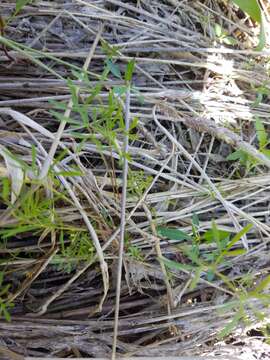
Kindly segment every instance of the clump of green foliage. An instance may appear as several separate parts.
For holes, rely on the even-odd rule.
[[[126,233],[125,236],[125,249],[126,255],[127,255],[132,258],[138,261],[143,261],[144,259],[144,257],[141,250],[138,246],[132,244],[128,233]]]
[[[143,195],[144,191],[149,187],[152,181],[152,176],[150,176],[146,175],[144,171],[140,170],[131,170],[130,168],[128,175],[128,183],[127,188],[128,186],[128,192],[132,195],[134,195],[139,198]]]
[[[250,231],[251,225],[248,225],[241,231],[232,238],[229,232],[218,229],[214,221],[212,224],[212,228],[207,231],[202,235],[200,234],[198,224],[193,222],[192,236],[180,230],[176,229],[159,228],[159,234],[170,239],[181,241],[187,240],[190,243],[182,245],[177,245],[177,249],[181,250],[185,256],[189,258],[191,264],[177,264],[178,269],[182,267],[183,269],[195,272],[195,274],[191,287],[194,290],[201,275],[205,276],[208,281],[212,281],[216,277],[222,277],[218,270],[220,264],[226,264],[228,258],[241,255],[245,253],[246,249],[238,249],[232,250],[232,248],[246,232]],[[201,255],[200,250],[200,244],[203,243],[212,244],[217,248]],[[170,260],[165,260],[165,263],[169,266],[175,263]]]
[[[266,293],[270,283],[270,276],[265,277],[256,287],[251,290],[254,279],[243,276],[236,280],[231,280],[224,270],[231,266],[230,259],[245,254],[246,250],[238,245],[239,240],[253,228],[251,224],[246,225],[241,231],[234,235],[230,232],[219,229],[213,220],[211,229],[204,232],[200,231],[198,219],[195,217],[192,222],[192,235],[176,228],[160,227],[158,229],[159,235],[173,241],[181,242],[181,244],[176,245],[176,249],[182,253],[189,261],[184,264],[164,257],[161,259],[169,270],[190,272],[192,279],[190,286],[190,290],[194,290],[201,278],[211,282],[216,280],[221,281],[234,296],[232,300],[224,304],[224,312],[229,309],[234,310],[235,314],[233,318],[219,334],[220,338],[224,337],[231,333],[241,320],[248,324],[250,320],[248,313],[248,308],[252,312],[257,319],[262,320],[265,316],[262,312],[255,309],[251,300],[258,300],[267,306],[269,305],[270,295]],[[200,244],[208,244],[215,247],[208,252],[200,252]]]
[[[127,91],[128,85],[113,87],[109,92],[105,103],[101,95],[101,93],[104,87],[103,83],[107,80],[109,74],[122,80],[127,83],[131,81],[131,79],[135,64],[133,59],[127,64],[124,75],[122,75],[120,68],[112,58],[118,51],[103,41],[103,47],[107,54],[102,74],[99,77],[98,83],[93,86],[88,73],[84,72],[72,71],[73,79],[69,79],[67,82],[71,95],[72,103],[72,117],[65,118],[63,114],[67,107],[66,103],[51,101],[54,109],[50,111],[57,121],[65,121],[69,126],[69,132],[73,138],[82,142],[77,145],[77,151],[83,148],[86,141],[91,141],[101,150],[115,151],[119,156],[121,161],[125,157],[131,160],[129,154],[123,154],[122,148],[119,144],[119,139],[123,138],[126,132],[123,110],[123,97]],[[138,122],[138,118],[134,117],[131,122],[128,135],[130,140],[137,139],[135,131]],[[84,92],[88,92],[88,96],[82,99],[78,94],[79,86],[74,84],[74,80],[79,80],[84,88]]]
[[[56,265],[56,269],[59,271],[63,271],[69,273],[73,270],[82,262],[88,262],[92,261],[95,254],[95,249],[91,239],[87,231],[72,231],[68,233],[61,231],[60,234],[60,250],[58,254],[53,257],[52,263]],[[67,237],[67,241],[63,238],[66,236]]]
[[[4,227],[0,231],[0,235],[2,239],[8,239],[17,235],[25,233],[30,232],[34,235],[39,235],[44,229],[52,230],[57,228],[61,226],[60,221],[52,221],[52,215],[54,215],[54,219],[58,219],[58,218],[54,210],[53,201],[54,200],[44,197],[43,190],[34,191],[28,190],[21,196],[20,206],[9,204],[9,208],[11,209],[11,213],[16,221]]]
[[[70,200],[60,180],[60,176],[68,178],[83,175],[77,165],[68,164],[68,170],[60,163],[67,154],[67,149],[60,150],[56,155],[47,175],[46,181],[39,180],[38,154],[36,147],[32,146],[32,160],[22,161],[19,155],[15,155],[8,149],[1,147],[1,154],[15,174],[9,178],[2,178],[0,189],[2,202],[9,211],[9,216],[14,220],[4,225],[0,230],[2,246],[6,246],[8,241],[17,236],[44,236],[53,232],[58,240],[56,244],[58,251],[51,261],[59,271],[71,272],[83,262],[91,262],[95,256],[95,248],[87,231],[72,224],[66,224],[59,214],[57,208],[70,204]],[[131,86],[131,80],[135,64],[134,60],[128,62],[123,73],[114,57],[118,54],[115,49],[103,41],[103,49],[107,55],[102,75],[91,74],[73,66],[72,77],[66,81],[70,91],[72,102],[72,110],[70,118],[66,118],[63,114],[67,107],[67,103],[57,102],[51,102],[52,108],[51,113],[58,122],[65,121],[67,125],[66,129],[76,142],[75,152],[79,152],[83,149],[86,142],[94,143],[100,151],[101,157],[104,158],[104,151],[110,153],[114,151],[118,154],[119,166],[125,157],[130,159],[129,154],[124,154],[120,142],[126,135],[123,102],[128,87],[137,95],[136,89]],[[104,82],[108,80],[109,75],[123,80],[123,86],[111,88],[105,100],[102,93],[104,87]],[[0,311],[8,320],[11,305],[5,297],[9,287],[5,286],[0,295]],[[136,127],[139,119],[134,118],[131,122],[128,136],[130,140],[136,140]],[[129,255],[137,259],[142,259],[139,249],[129,244]],[[16,14],[31,1],[16,1]],[[12,201],[11,195],[16,184],[18,191]],[[16,182],[16,170],[20,171],[20,183]],[[87,95],[83,99],[79,93],[82,87]],[[140,188],[133,193],[139,194],[144,188],[140,182]],[[100,215],[104,217],[104,221],[108,220],[107,215],[101,211]],[[90,80],[90,76],[95,77],[95,84]],[[138,179],[138,174],[134,171],[133,177]],[[73,81],[79,80],[80,86]],[[138,185],[133,182],[133,187]],[[55,165],[59,166],[57,171]]]

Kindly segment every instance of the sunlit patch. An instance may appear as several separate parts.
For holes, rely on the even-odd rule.
[[[220,55],[218,57],[216,54],[212,54],[208,56],[207,63],[207,68],[217,73],[218,74],[228,76],[232,75],[234,71],[234,61],[232,60],[225,59],[224,57]]]

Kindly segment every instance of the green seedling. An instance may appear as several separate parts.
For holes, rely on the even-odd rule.
[[[268,307],[270,303],[269,286],[270,288],[270,275],[267,276],[258,283],[254,289],[250,289],[254,284],[254,280],[246,277],[240,278],[237,282],[230,280],[227,275],[219,271],[219,267],[223,266],[223,271],[228,266],[231,258],[245,254],[247,250],[236,247],[242,236],[248,233],[252,227],[251,223],[244,227],[241,231],[234,235],[217,227],[214,221],[212,221],[212,227],[204,233],[200,231],[198,220],[195,220],[195,225],[198,227],[195,233],[193,229],[192,235],[178,229],[161,227],[158,231],[159,235],[175,241],[182,242],[177,247],[185,256],[190,261],[184,264],[164,257],[161,259],[168,269],[190,272],[192,275],[192,280],[190,286],[190,290],[194,289],[202,277],[209,282],[216,280],[222,281],[229,291],[233,292],[235,299],[225,304],[222,311],[233,310],[235,314],[231,320],[219,334],[219,339],[228,335],[238,326],[241,321],[247,324],[251,321],[249,314],[249,309],[254,317],[260,320],[265,319],[265,314],[258,310],[253,305],[254,301],[259,301]],[[200,244],[206,243],[215,245],[215,249],[205,255],[201,255],[200,248]],[[194,217],[192,224],[194,228]],[[241,285],[240,288],[237,284]]]
[[[176,246],[190,261],[190,264],[184,266],[184,268],[195,271],[196,275],[195,279],[198,281],[202,273],[206,277],[208,281],[212,281],[216,277],[222,277],[222,281],[224,279],[218,270],[219,265],[226,265],[229,259],[243,254],[247,251],[241,248],[239,249],[232,249],[237,242],[251,229],[252,225],[248,225],[241,230],[241,231],[231,238],[231,233],[218,229],[214,221],[213,220],[211,229],[201,235],[199,229],[192,236],[180,230],[175,230],[167,229],[167,233],[165,229],[159,230],[159,234],[164,236],[172,240],[184,241],[187,240],[185,244]],[[215,245],[215,249],[210,252],[202,256],[200,253],[200,244],[205,242]],[[183,265],[171,260],[167,259],[165,261],[167,266],[174,267],[177,263],[177,268],[180,269]],[[195,287],[196,282],[192,282],[192,286]],[[187,244],[188,240],[190,244]]]
[[[55,264],[58,271],[63,271],[69,273],[75,269],[79,264],[81,262],[90,262],[93,260],[95,253],[95,249],[91,239],[90,238],[88,233],[84,231],[75,231],[67,232],[61,231],[59,240],[60,242],[60,250],[59,254],[55,255],[52,261],[52,264]],[[67,236],[67,240],[65,243],[64,237]]]
[[[135,64],[134,59],[127,64],[123,80],[125,84],[121,88],[122,92],[118,93],[114,88],[109,90],[106,103],[101,94],[103,87],[102,82],[106,80],[110,74],[122,79],[122,75],[120,69],[117,64],[113,62],[112,55],[105,60],[105,67],[98,84],[92,85],[87,73],[79,73],[73,70],[73,76],[82,82],[84,93],[88,92],[87,98],[82,99],[78,94],[79,86],[75,85],[73,80],[70,79],[66,82],[70,90],[72,102],[72,116],[65,118],[63,114],[67,107],[66,103],[51,102],[54,108],[50,113],[59,121],[64,121],[68,124],[69,128],[67,129],[74,138],[82,140],[80,148],[81,150],[86,140],[90,140],[95,143],[98,148],[101,152],[106,149],[118,153],[121,162],[125,156],[130,160],[129,154],[124,154],[118,140],[125,136],[125,125],[122,101],[122,96],[124,96],[131,82]],[[136,131],[138,119],[134,118],[131,122],[128,136],[130,140],[137,140]]]
[[[257,86],[251,85],[252,89],[256,92],[256,100],[253,102],[252,107],[254,108],[260,104],[263,100],[263,98],[269,96],[270,92],[269,88],[267,83],[264,83],[259,86]]]
[[[132,258],[138,261],[143,261],[144,259],[144,257],[141,250],[135,245],[132,244],[128,233],[126,233],[125,236],[125,250],[127,255]]]
[[[248,291],[243,288],[241,290],[238,288],[235,296],[237,300],[230,303],[232,304],[231,309],[234,309],[235,314],[233,318],[225,327],[219,334],[219,338],[221,339],[227,336],[238,326],[241,321],[248,325],[252,324],[252,320],[249,314],[250,310],[253,315],[259,322],[264,321],[267,317],[267,315],[258,309],[257,306],[253,305],[254,301],[260,301],[264,306],[269,307],[270,301],[269,289],[270,285],[270,276],[268,275],[260,281],[258,285],[252,290]],[[270,336],[266,334],[267,338]],[[226,305],[224,309],[226,311]]]
[[[139,198],[142,196],[145,191],[150,185],[152,181],[152,176],[147,176],[144,171],[140,170],[138,171],[129,169],[128,177],[127,190],[129,194],[134,195]]]
[[[270,138],[266,130],[264,125],[261,120],[257,117],[255,124],[256,133],[259,147],[258,148],[259,151],[266,156],[270,158],[270,149],[267,148],[270,142]],[[239,149],[231,153],[227,158],[227,160],[232,161],[239,161],[240,164],[246,168],[248,172],[252,170],[258,165],[259,165],[259,161],[251,156],[241,149]]]
[[[228,32],[222,28],[222,26],[216,23],[214,27],[215,33],[215,34],[217,38],[221,44],[231,45],[235,45],[237,44],[237,40],[231,36],[229,36]]]

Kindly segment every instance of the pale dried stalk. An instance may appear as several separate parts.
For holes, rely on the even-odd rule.
[[[231,356],[230,357],[226,356],[227,357],[221,356],[213,356],[207,357],[209,356],[203,357],[199,356],[176,356],[178,357],[171,356],[168,356],[164,357],[120,357],[116,359],[123,360],[241,360],[239,357]],[[14,356],[14,360],[44,360],[44,358],[32,357],[19,357],[15,358]],[[109,360],[109,358],[91,358],[87,357],[89,358],[77,358],[77,360]],[[64,358],[46,357],[47,360],[64,360],[67,358]]]
[[[188,117],[183,118],[178,111],[169,105],[164,103],[160,103],[159,108],[165,108],[172,111],[173,117],[167,120],[176,121],[180,121],[188,127],[200,132],[205,132],[211,135],[235,148],[243,150],[245,152],[253,158],[259,161],[259,163],[266,166],[270,169],[270,159],[260,152],[254,147],[247,142],[241,139],[241,137],[236,134],[232,131],[228,129],[221,126],[217,126],[214,122],[205,118],[199,117],[194,118]]]
[[[125,229],[126,221],[126,203],[127,187],[128,165],[128,161],[127,157],[129,144],[129,140],[130,116],[130,88],[128,85],[126,94],[125,113],[125,134],[123,154],[124,158],[123,164],[122,185],[121,211],[120,229],[119,248],[118,260],[117,277],[116,291],[115,310],[114,333],[113,335],[112,360],[115,360],[116,356],[116,351],[118,331],[120,300],[121,289],[122,269],[123,260],[124,244]]]
[[[81,214],[83,219],[86,224],[96,249],[100,264],[102,275],[104,290],[104,295],[100,302],[98,310],[101,310],[104,301],[106,297],[107,293],[109,289],[109,276],[107,263],[105,262],[103,252],[101,247],[96,233],[86,213],[83,209],[80,203],[67,181],[63,176],[59,176],[61,181],[66,188],[70,196],[74,202],[77,208]],[[47,175],[57,149],[60,143],[61,138],[67,122],[66,121],[62,121],[55,136],[55,138],[50,149],[48,156],[47,156],[42,169],[40,173],[40,178],[43,179]],[[99,30],[85,62],[83,68],[84,71],[87,71],[94,53],[97,45],[99,41],[103,30],[103,26],[100,26]],[[59,294],[57,293],[48,299],[43,305],[39,314],[40,315],[46,312],[48,306]],[[67,118],[70,116],[73,104],[72,98],[70,99],[66,110],[63,117]],[[90,265],[88,263],[87,266],[81,270],[72,278],[72,282],[84,272]],[[69,281],[64,287],[59,289],[61,294],[69,285]],[[76,92],[77,96],[79,95],[79,87]]]
[[[116,359],[123,360],[241,360],[239,357],[231,356],[230,357],[218,356],[203,357],[199,356],[178,356],[176,357],[172,356],[169,356],[165,357],[120,357]],[[44,358],[32,357],[19,357],[10,359],[14,360],[44,360]],[[89,358],[77,358],[77,360],[109,360],[109,358],[91,358],[87,357]],[[46,357],[47,360],[64,360],[67,358],[64,358]]]
[[[145,211],[147,217],[149,221],[152,232],[156,238],[155,243],[155,248],[158,259],[163,275],[163,279],[166,286],[167,291],[168,303],[168,310],[169,316],[171,313],[171,309],[175,308],[174,307],[174,298],[172,289],[170,284],[169,279],[165,265],[163,261],[162,260],[162,253],[160,245],[160,240],[158,237],[157,230],[152,218],[152,215],[148,207],[145,203],[143,203],[143,207]]]
[[[206,181],[214,193],[216,197],[222,204],[230,216],[234,224],[237,231],[237,232],[240,231],[241,227],[236,218],[233,212],[236,208],[234,205],[225,200],[216,187],[205,172],[201,167],[188,152],[170,133],[165,127],[161,125],[157,119],[156,114],[156,105],[153,109],[153,116],[154,120],[157,125],[166,136],[170,139],[173,144],[175,144],[184,155],[194,166],[203,176]],[[246,249],[248,249],[248,244],[245,236],[242,237],[243,244]]]
[[[44,260],[44,262],[40,264],[40,262],[36,266],[23,282],[19,289],[13,294],[10,295],[8,299],[11,303],[12,302],[28,288],[29,288],[36,278],[40,275],[50,262],[57,252],[59,250],[57,248],[53,249],[41,259],[39,259],[39,262]]]

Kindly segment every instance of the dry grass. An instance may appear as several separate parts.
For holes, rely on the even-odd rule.
[[[0,348],[31,357],[109,357],[112,350],[119,236],[121,215],[128,241],[120,255],[123,259],[123,271],[120,289],[117,353],[123,356],[193,356],[213,353],[240,355],[237,345],[241,339],[243,346],[254,340],[247,336],[251,329],[263,327],[250,308],[245,310],[253,325],[239,321],[226,349],[217,336],[236,314],[236,307],[229,307],[224,312],[224,304],[238,301],[237,291],[250,290],[269,274],[269,242],[270,236],[269,203],[269,158],[258,150],[258,141],[254,124],[258,116],[269,131],[269,50],[255,52],[257,27],[235,7],[222,1],[143,0],[124,2],[114,0],[104,1],[61,0],[50,2],[37,0],[26,6],[18,16],[8,23],[0,41],[7,51],[0,53],[0,145],[29,166],[24,172],[25,179],[22,192],[13,205],[1,202],[0,223],[3,231],[24,224],[21,212],[28,193],[40,193],[50,204],[43,215],[48,219],[37,229],[19,233],[2,242],[1,253],[1,270],[10,285],[8,299],[14,303],[11,322],[0,321]],[[133,83],[144,102],[131,90],[130,101],[130,118],[138,117],[138,123],[129,143],[129,171],[141,178],[128,185],[124,222],[121,198],[123,180],[121,154],[125,141],[125,132],[116,132],[116,145],[112,146],[104,134],[92,128],[74,127],[69,118],[79,121],[78,115],[71,109],[70,90],[66,80],[84,67],[88,73],[92,88],[98,84],[108,55],[104,51],[104,41],[114,47],[118,67],[124,73],[128,60],[136,59]],[[179,247],[180,242],[159,237],[158,225],[180,229],[191,235],[194,213],[200,218],[200,234],[211,229],[213,219],[219,229],[236,233],[249,223],[254,225],[248,234],[242,236],[235,249],[244,248],[245,252],[220,265],[218,269],[235,287],[234,291],[218,277],[210,280],[203,273],[194,289],[189,288],[195,273],[188,270],[168,270],[162,262],[160,256],[188,264],[189,260]],[[54,261],[61,252],[61,232],[67,245],[71,241],[66,234],[88,234],[93,242],[93,256],[87,261],[80,261],[70,272],[57,268]],[[126,83],[111,74],[104,80],[100,94],[88,108],[90,120],[96,107],[109,107],[108,92]],[[236,149],[242,149],[258,161],[251,170],[226,158]],[[214,23],[218,23],[238,42],[234,47],[223,45],[214,30]],[[54,106],[51,100],[68,104],[65,121],[59,122],[50,111]],[[81,102],[89,96],[89,84],[75,79]],[[201,257],[215,250],[218,245],[202,242],[198,245]],[[2,1],[0,7],[2,17],[10,16],[15,2]],[[269,308],[253,297],[249,303],[267,314]],[[0,175],[4,178],[11,173],[7,164],[2,157]],[[259,350],[256,342],[257,353],[270,353],[266,344]],[[33,175],[33,150],[35,166],[42,179]],[[247,274],[251,282],[247,285],[241,282]],[[267,1],[261,2],[267,16]],[[121,99],[122,113],[128,112]],[[64,263],[75,260],[66,255]],[[82,173],[70,176],[75,168]],[[261,101],[255,101],[258,94],[262,95]]]

